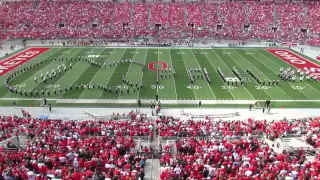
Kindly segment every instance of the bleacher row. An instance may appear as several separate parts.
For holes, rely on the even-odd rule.
[[[153,150],[148,147],[141,146],[133,137],[153,137],[153,132],[157,132],[161,138],[175,137],[176,154],[171,153],[169,145],[160,151],[160,179],[166,180],[172,177],[190,179],[276,179],[319,179],[320,165],[318,154],[312,162],[307,162],[304,149],[300,149],[294,153],[290,152],[277,152],[263,140],[263,136],[267,136],[270,140],[291,135],[291,134],[305,136],[307,142],[316,148],[320,147],[320,118],[308,118],[289,121],[285,120],[268,122],[250,119],[246,121],[213,121],[206,119],[197,121],[191,120],[184,121],[170,118],[157,119],[155,123],[138,112],[131,111],[126,115],[126,120],[121,119],[125,116],[116,115],[118,120],[80,121],[45,120],[34,119],[29,117],[0,117],[0,131],[8,136],[2,136],[1,141],[11,137],[26,135],[28,138],[24,144],[11,145],[15,142],[6,141],[6,147],[0,147],[0,175],[7,179],[14,178],[19,179],[46,179],[45,177],[68,179],[135,179],[143,177],[143,169],[147,156]]]
[[[180,136],[182,131],[187,133],[185,137],[176,139],[176,154],[170,153],[170,148],[166,147],[160,159],[160,179],[167,180],[173,177],[179,179],[195,179],[199,180],[206,179],[242,179],[240,180],[281,179],[291,180],[300,179],[311,179],[315,180],[320,178],[320,163],[319,154],[316,155],[313,161],[306,160],[307,150],[299,148],[292,151],[284,150],[281,152],[277,150],[276,146],[271,146],[261,137],[262,133],[273,141],[275,138],[286,137],[291,135],[298,136],[306,136],[308,142],[316,148],[318,148],[320,143],[318,136],[319,134],[320,118],[306,118],[308,119],[273,121],[274,122],[260,121],[254,121],[249,118],[247,122],[239,121],[219,121],[211,122],[205,121],[195,122],[191,120],[182,122],[178,120],[168,119],[157,120],[158,129],[161,130],[160,136]],[[215,136],[217,132],[223,133],[219,136]],[[211,138],[201,138],[201,136],[207,137]],[[232,137],[238,136],[237,139]]]
[[[152,36],[157,36],[161,38],[183,38],[190,37],[193,28],[193,35],[197,37],[212,37],[221,39],[242,40],[252,39],[275,40],[289,42],[307,43],[311,45],[320,45],[320,22],[319,18],[320,2],[303,2],[291,3],[283,2],[279,3],[251,1],[245,2],[203,3],[139,3],[123,2],[75,1],[58,0],[60,1],[41,0],[39,1],[3,2],[0,5],[0,39],[15,38],[47,39],[56,38],[85,38],[89,37],[100,38],[129,37]],[[155,26],[159,22],[163,27],[159,31]],[[302,27],[311,30],[308,32],[301,32]],[[278,27],[277,31],[273,31],[272,27]],[[250,24],[249,30],[243,27]],[[95,29],[91,24],[96,24]],[[221,24],[221,28],[216,27]],[[63,28],[59,26],[63,24]],[[192,23],[194,27],[190,26]]]

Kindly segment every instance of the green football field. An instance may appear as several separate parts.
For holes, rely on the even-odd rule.
[[[26,66],[42,61],[43,63],[15,77],[10,83],[16,88],[27,92],[27,97],[23,94],[9,92],[2,83],[0,89],[0,98],[41,98],[46,97],[51,99],[154,99],[157,93],[160,100],[264,100],[268,99],[275,100],[320,100],[320,83],[311,81],[283,82],[279,79],[278,74],[281,67],[287,68],[292,66],[262,48],[218,48],[214,49],[166,48],[116,48],[86,47],[62,48],[54,47],[21,66]],[[218,66],[228,79],[237,78],[231,69],[236,68],[244,80],[244,84],[228,84],[222,80],[217,71]],[[198,77],[199,73],[195,73],[194,82],[192,86],[188,77],[187,69],[199,68],[207,70],[211,81],[210,85],[205,78]],[[66,64],[66,72],[62,70],[61,75],[48,79],[44,84],[39,76]],[[280,80],[279,85],[260,84],[247,73],[248,68],[262,80]],[[126,59],[131,59],[142,62],[144,66],[133,63],[119,63],[119,65],[110,67],[110,62],[117,62]],[[106,63],[106,67],[96,67],[85,61],[78,60],[79,57],[85,57],[97,63]],[[149,70],[150,62],[152,67],[160,68],[166,65],[176,74],[166,72]],[[123,77],[134,84],[132,88],[130,84],[123,84]],[[136,83],[143,86],[142,90],[134,89]],[[98,85],[107,87],[107,92],[98,88]],[[63,58],[65,61],[53,60],[49,61],[50,58]],[[72,70],[68,67],[72,62]],[[41,95],[42,89],[46,95]],[[37,76],[37,83],[33,80]],[[108,92],[109,87],[113,92]],[[35,95],[38,90],[39,96]],[[64,92],[67,86],[68,91]],[[32,97],[29,92],[33,92]],[[91,88],[94,83],[95,87]]]

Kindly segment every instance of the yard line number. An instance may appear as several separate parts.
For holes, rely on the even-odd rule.
[[[159,86],[155,85],[151,85],[152,90],[153,89],[157,89],[158,86],[158,89],[164,89],[164,86],[162,85],[157,85]]]
[[[190,86],[192,85],[186,87],[189,89],[198,89],[202,88],[202,87],[195,85]]]
[[[13,86],[16,88],[23,88],[27,85],[25,84],[17,84]]]
[[[122,85],[118,85],[117,88],[122,89],[127,89],[130,88],[126,85],[120,86]]]
[[[227,90],[225,89],[231,90],[237,88],[234,86],[221,86],[222,89]]]
[[[272,88],[268,86],[256,86],[255,85],[256,89],[261,90],[266,90]]]
[[[306,87],[298,86],[291,86],[291,88],[297,90],[301,90],[305,88]]]
[[[183,52],[177,52],[177,54],[185,54],[185,52],[181,51]]]
[[[48,89],[53,88],[59,88],[60,86],[61,85],[57,84],[52,85],[54,84],[50,84],[44,87]]]

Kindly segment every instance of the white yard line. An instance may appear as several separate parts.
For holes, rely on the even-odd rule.
[[[309,84],[308,83],[304,83],[306,84],[317,91],[318,92],[320,93],[320,91],[319,91],[315,88]],[[257,52],[269,59],[271,60],[273,60],[263,54],[259,52],[256,50]],[[296,67],[292,66],[292,65],[287,63],[288,65],[296,69],[298,69]],[[279,68],[279,70],[281,66],[279,64],[275,63],[273,64],[276,64]],[[271,70],[276,74],[278,74],[278,73],[269,68]],[[263,61],[262,63],[264,64]]]
[[[177,94],[177,92],[175,80],[173,74],[172,77],[175,91],[176,99],[178,99]],[[172,69],[172,72],[175,72],[175,70],[174,70],[172,62],[170,49],[167,51],[169,51],[170,61]]]
[[[213,68],[215,72],[212,73],[217,73],[218,74],[216,71],[215,67],[214,66],[208,57],[203,50],[201,50],[204,54],[209,62]],[[228,90],[234,99],[235,101],[236,99],[232,93],[229,88],[225,88]],[[221,80],[225,86],[226,87],[227,87],[227,84],[222,80]]]
[[[251,78],[253,82],[259,86],[261,86],[261,85],[257,83],[259,82],[256,82],[250,75],[249,78]],[[230,56],[229,57],[234,61],[235,61],[238,66],[242,68],[239,63]],[[268,94],[271,99],[273,97],[266,91],[268,90],[263,89],[266,93],[267,94]],[[244,57],[240,54],[234,50],[232,50],[239,54],[242,58],[246,60],[245,57]],[[265,75],[260,71],[259,71],[261,75],[262,74]],[[251,62],[250,64],[252,65]],[[289,97],[291,97],[290,95]]]
[[[225,62],[219,57],[221,56],[218,56],[219,58],[220,59],[230,71],[232,74],[232,71],[229,67],[228,65],[227,67],[227,63],[226,65]],[[243,86],[246,90],[251,96],[254,100],[255,99],[248,89],[244,86]],[[229,55],[228,56],[232,59]],[[217,55],[218,55],[218,54],[217,53]]]
[[[259,72],[260,72],[260,74],[264,76],[267,80],[272,80],[270,79],[261,72],[260,70],[244,57],[237,52],[233,49],[231,49],[241,56],[250,64]],[[293,99],[292,97],[282,90],[279,86],[274,86],[277,88],[286,94],[287,94],[287,96]],[[232,60],[233,58],[228,55]],[[239,65],[235,60],[232,61],[234,61]],[[255,81],[254,79],[253,81]],[[259,86],[261,86],[260,84]],[[272,97],[271,95],[270,97]]]
[[[216,97],[213,91],[212,90],[212,89],[208,82],[205,80],[207,85],[208,85],[208,86],[214,97],[215,100],[216,98]],[[199,63],[198,62],[197,58],[195,56],[194,58],[199,67],[201,67]],[[191,52],[193,54],[192,50],[190,49],[189,49]],[[203,80],[204,80],[204,79],[203,78]]]
[[[144,62],[144,66],[146,66],[146,64],[147,58],[146,60],[149,49],[147,47],[147,49]],[[142,85],[143,75],[144,77],[144,72],[142,72],[142,74],[140,82]],[[139,99],[140,91],[138,91],[137,95],[137,99]],[[147,66],[148,66],[148,65],[147,64]]]
[[[92,84],[90,83],[95,80],[93,79],[98,75],[101,70],[101,69],[105,69],[107,67],[105,66],[104,68],[100,68],[96,73],[94,77],[90,80],[89,84]],[[112,53],[111,54],[110,52],[108,57],[104,62],[104,63],[108,62],[109,59]],[[80,98],[81,98],[83,94],[87,89],[86,89],[84,90],[83,90],[79,97]],[[103,49],[102,47],[103,51],[99,53],[99,55],[105,51],[103,50],[105,50],[107,49]],[[96,57],[96,58],[93,59],[95,60],[99,58],[100,57]],[[114,52],[115,48],[111,51]],[[103,64],[102,62],[101,64]]]
[[[230,71],[231,73],[232,71],[225,63],[216,52],[212,50],[217,56],[220,60]],[[254,101],[255,99],[253,96],[248,90],[245,86],[243,86],[245,89],[250,95],[253,99]],[[229,57],[231,58],[230,55]]]
[[[183,63],[184,63],[187,75],[188,75],[188,69],[185,63],[185,61],[182,55],[182,53],[181,49],[179,49],[180,53],[181,58],[182,56]],[[196,100],[198,100],[198,99],[194,90],[194,88],[192,88],[194,95]],[[190,81],[189,79],[188,81]]]
[[[111,74],[110,75],[106,83],[104,84],[107,85],[114,72],[116,68],[117,67],[114,67]],[[120,61],[121,60],[123,56],[127,49],[125,49],[120,57]],[[101,92],[98,98],[99,100],[100,98],[103,93],[104,92]]]
[[[128,69],[126,73],[125,79],[127,79],[127,77],[130,71],[130,69],[133,63],[128,62],[130,63],[130,64]],[[135,59],[135,56],[139,53],[134,53],[134,56],[131,58],[129,59]],[[121,94],[119,93],[117,98],[118,100]],[[121,85],[123,86],[124,85],[123,81]],[[127,85],[129,89],[129,87],[131,86]],[[137,49],[134,51],[137,52]],[[122,93],[124,93],[123,91]],[[122,90],[122,87],[121,88]]]
[[[260,72],[261,72],[261,74],[265,77],[270,80],[267,76],[264,75],[261,71],[259,71],[258,67],[257,69],[250,61],[247,60],[249,64],[250,63],[253,67],[255,67],[256,70],[257,70]],[[253,56],[252,57],[257,60],[263,64],[265,65],[263,66],[265,66],[272,71],[276,73],[276,72],[271,69],[261,61],[256,58]],[[278,88],[286,94],[293,99],[295,99],[293,97],[288,94],[281,88],[277,86]],[[311,97],[309,97],[306,95],[309,99]],[[290,82],[288,83],[292,85]],[[300,89],[299,91],[301,92]],[[302,94],[304,94],[303,92]]]
[[[38,73],[44,71],[42,70],[46,68],[50,65],[51,67],[51,63],[56,61],[52,61],[49,63],[41,69],[36,72],[35,75],[35,76],[33,75],[31,76],[27,79],[20,83],[21,84],[29,84],[24,82],[28,82],[30,79],[36,76],[37,76]],[[59,58],[64,56],[65,55],[63,52],[63,54],[55,58]],[[51,57],[55,54],[61,51],[59,49],[58,51],[50,56],[48,57]],[[7,94],[11,94],[11,92],[8,92],[8,93],[3,96],[3,97],[9,95]],[[37,86],[34,88],[29,90],[31,90],[31,91],[35,89]],[[78,52],[76,53],[75,54],[75,55],[79,53]]]
[[[47,98],[47,100],[49,100],[60,101],[57,103],[90,103],[90,101],[93,103],[102,103],[106,102],[111,103],[119,103],[119,104],[123,103],[124,104],[128,102],[124,99],[75,99],[67,99],[51,98]],[[255,100],[202,100],[203,103],[208,102],[210,102],[210,104],[238,104],[243,102],[243,104],[250,104],[247,102],[255,102]],[[305,100],[273,100],[271,101],[278,102],[320,102],[320,100],[313,100],[307,99]],[[173,102],[170,104],[180,104],[184,102],[188,102],[188,104],[192,103],[197,104],[199,104],[193,100],[164,100],[162,101],[169,102]],[[42,100],[44,99],[38,98],[22,98],[24,99],[18,98],[0,98],[0,100],[23,100],[21,101],[28,100]],[[150,102],[149,101],[148,99],[142,99],[142,101]],[[257,100],[263,102],[265,101],[259,100]],[[132,101],[136,102],[135,100]],[[314,108],[317,109],[319,108]]]

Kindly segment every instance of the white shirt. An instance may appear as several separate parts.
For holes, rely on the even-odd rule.
[[[180,167],[176,167],[174,170],[174,171],[178,176],[181,172],[181,171]]]
[[[66,160],[66,158],[64,157],[59,157],[59,161],[60,163],[64,163]]]
[[[245,170],[245,174],[247,177],[252,176],[253,172],[252,174],[252,171],[248,170],[246,172]]]

